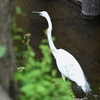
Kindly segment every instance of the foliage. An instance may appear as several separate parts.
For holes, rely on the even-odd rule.
[[[57,70],[55,69],[54,68],[52,64],[51,53],[48,46],[47,45],[47,40],[45,39],[43,40],[41,45],[39,47],[43,55],[40,60],[35,59],[35,54],[32,49],[30,45],[29,44],[30,40],[30,36],[32,36],[28,33],[26,34],[25,34],[23,38],[24,38],[23,42],[25,47],[26,47],[26,50],[23,51],[22,56],[23,59],[20,59],[20,62],[24,62],[23,65],[23,66],[18,64],[18,72],[16,72],[14,77],[17,82],[19,82],[20,88],[20,94],[19,96],[20,100],[73,100],[74,96],[72,91],[71,89],[71,85],[70,81],[63,82],[62,78],[57,77]],[[16,23],[13,24],[13,29],[15,33],[20,32],[20,31],[23,32],[23,29],[17,27]],[[18,35],[14,35],[14,40],[18,40],[23,39]],[[21,11],[20,8],[16,8],[18,14],[20,15]],[[15,52],[16,50],[16,55],[18,52],[19,47],[17,45]]]
[[[22,64],[23,66],[23,62],[18,59],[23,59],[23,54],[24,52],[23,51],[27,48],[23,45],[22,41],[23,43],[23,35],[25,32],[23,28],[19,27],[18,28],[17,21],[17,17],[22,17],[23,16],[24,18],[25,15],[22,11],[20,7],[16,5],[15,8],[15,13],[13,17],[12,29],[12,33],[13,39],[14,49],[16,61],[17,64],[21,66]]]
[[[27,50],[25,54],[27,58],[27,62],[25,66],[20,68],[24,68],[24,70],[20,71],[15,74],[15,80],[19,81],[20,85],[20,92],[22,92],[22,94],[20,96],[20,100],[72,100],[74,96],[73,95],[71,88],[70,89],[71,83],[69,81],[65,82],[63,82],[62,78],[58,78],[57,76],[57,72],[53,67],[52,69],[53,64],[52,66],[52,60],[50,56],[51,54],[49,48],[46,44],[42,44],[39,46],[43,55],[43,56],[40,61],[35,59],[35,54],[32,49],[28,44],[27,49]]]
[[[19,26],[18,28],[16,21],[16,17],[17,15],[24,16],[26,15],[24,14],[19,6],[16,6],[15,9],[15,16],[13,18],[12,29],[14,33],[23,32],[25,31],[21,28]],[[16,36],[14,37],[15,41],[16,39],[20,39],[20,38],[19,35],[17,35],[19,38],[15,38]]]

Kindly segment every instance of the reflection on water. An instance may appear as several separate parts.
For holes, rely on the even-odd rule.
[[[31,8],[30,12],[34,10],[39,11],[45,10],[49,13],[53,23],[53,36],[56,37],[55,46],[58,48],[62,48],[66,50],[72,54],[79,62],[83,69],[85,74],[87,77],[93,91],[93,94],[88,97],[89,99],[90,100],[100,100],[100,20],[90,20],[90,21],[82,19],[81,12],[81,6],[76,5],[73,3],[69,2],[66,0],[33,0],[30,2]],[[31,45],[38,56],[39,59],[40,53],[40,49],[39,51],[38,46],[43,38],[46,38],[43,32],[44,29],[47,28],[47,23],[45,19],[35,14],[31,14],[30,22],[29,26],[30,27],[26,30],[31,33]],[[28,12],[26,11],[25,13],[27,14]],[[27,18],[29,18],[28,16]]]

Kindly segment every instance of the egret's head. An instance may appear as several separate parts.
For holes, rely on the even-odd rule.
[[[36,13],[43,17],[49,16],[47,15],[49,14],[45,11],[37,12],[39,11],[32,11],[32,13]]]

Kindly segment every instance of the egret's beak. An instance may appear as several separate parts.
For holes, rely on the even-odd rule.
[[[32,13],[35,13],[39,14],[39,12],[37,11],[32,11]]]

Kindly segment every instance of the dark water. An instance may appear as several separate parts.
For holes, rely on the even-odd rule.
[[[24,11],[27,15],[25,19],[20,20],[20,22],[27,32],[31,33],[31,41],[30,43],[34,50],[37,54],[39,56],[40,51],[38,48],[38,46],[43,38],[47,38],[46,37],[43,32],[44,29],[47,28],[47,23],[45,19],[35,14],[30,13],[33,11],[40,11],[44,10],[48,12],[52,20],[53,26],[53,36],[56,37],[55,46],[58,48],[62,48],[66,50],[72,54],[78,61],[82,67],[86,76],[87,77],[93,91],[92,97],[91,95],[89,98],[89,100],[100,100],[100,21],[99,19],[95,20],[86,20],[82,19],[81,12],[81,6],[78,5],[73,3],[66,0],[33,0],[29,1],[23,0],[19,3],[21,4]],[[27,3],[27,4],[25,3],[26,1]]]

